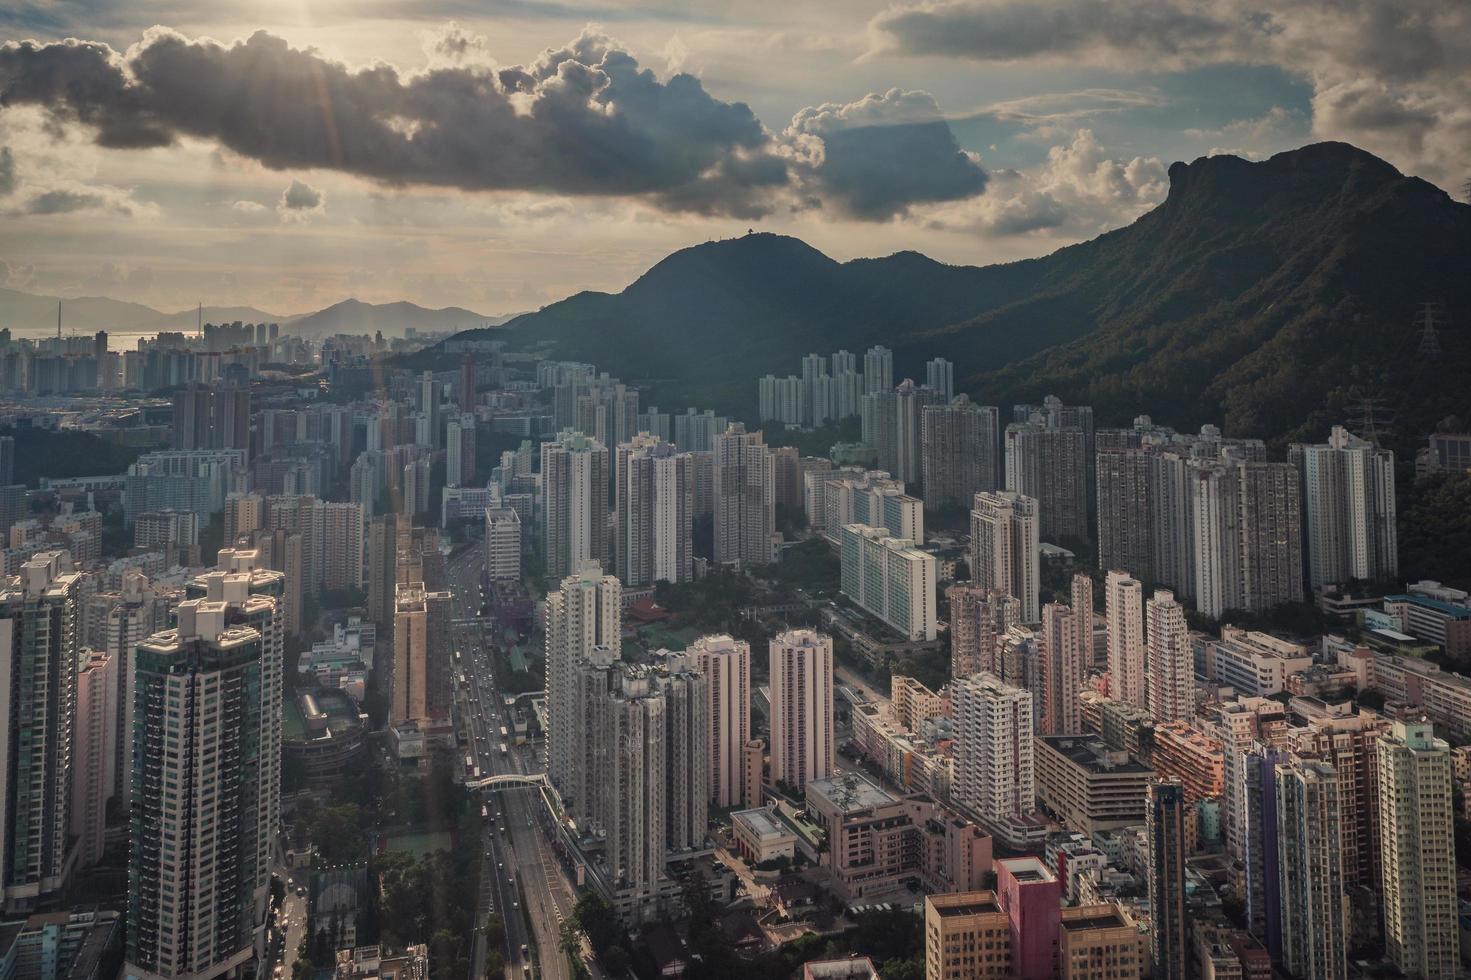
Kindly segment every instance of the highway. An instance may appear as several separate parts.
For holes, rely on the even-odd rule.
[[[559,947],[561,923],[575,903],[575,893],[546,842],[536,810],[542,806],[538,790],[531,788],[514,788],[481,794],[489,817],[482,828],[482,872],[477,921],[481,924],[492,910],[499,913],[506,925],[505,976],[512,978],[541,977],[550,980],[568,980],[570,972]],[[448,574],[451,589],[456,678],[462,671],[466,682],[461,692],[471,733],[471,755],[480,775],[544,772],[538,753],[530,747],[502,746],[501,729],[511,732],[511,722],[495,679],[490,640],[495,628],[488,620],[476,622],[483,605],[481,574],[483,567],[481,546],[475,545],[449,563]],[[485,968],[484,929],[477,928],[471,977],[483,977]]]

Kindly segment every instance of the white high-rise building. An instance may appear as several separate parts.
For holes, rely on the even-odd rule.
[[[1325,584],[1344,583],[1351,579],[1372,580],[1392,579],[1398,574],[1394,454],[1335,426],[1326,444],[1291,446],[1290,455],[1302,474],[1310,586],[1316,588]]]
[[[573,796],[585,754],[586,725],[575,697],[572,672],[576,662],[597,647],[619,649],[621,645],[622,587],[617,578],[604,574],[598,562],[585,558],[574,573],[563,580],[559,590],[547,594],[545,612],[545,654],[546,672],[548,773],[563,795]]]
[[[762,423],[773,422],[783,425],[801,425],[808,414],[806,401],[807,391],[801,378],[794,376],[779,377],[769,374],[758,381],[758,412]]]
[[[1006,684],[993,674],[981,673],[954,682],[952,693],[956,727],[955,770],[952,794],[954,800],[994,824],[1005,824],[1032,811],[1036,799],[1035,783],[1032,694]]]
[[[806,629],[780,632],[770,641],[769,668],[770,680],[771,778],[775,782],[803,788],[811,780],[831,777],[835,750],[834,719],[833,643],[830,636]]]
[[[0,807],[0,878],[6,912],[30,912],[42,903],[59,899],[69,872],[72,759],[76,701],[81,574],[72,570],[70,555],[65,551],[39,552],[22,565],[19,579],[0,590],[0,661],[8,689],[0,701]]]
[[[694,517],[694,469],[690,455],[648,433],[642,433],[618,448],[616,469],[616,497],[617,575],[627,587],[647,586],[657,581],[685,582],[693,575],[692,532]]]
[[[936,392],[941,400],[941,404],[947,404],[955,397],[954,384],[954,367],[953,363],[943,358],[937,357],[926,363],[926,386]]]
[[[1105,611],[1107,622],[1108,660],[1111,696],[1140,708],[1147,708],[1146,688],[1143,585],[1125,571],[1109,571],[1105,585]]]
[[[984,587],[1002,590],[1021,602],[1021,616],[1024,622],[1035,623],[1040,619],[1040,581],[1039,530],[1036,501],[1022,494],[1010,491],[988,491],[975,494],[971,518],[971,578]]]
[[[365,517],[362,505],[348,502],[331,502],[317,500],[315,504],[317,525],[320,529],[321,554],[315,565],[320,571],[322,588],[334,590],[361,588],[365,585],[364,549],[365,545]]]
[[[446,486],[471,486],[475,484],[476,461],[476,420],[473,414],[465,414],[450,419],[446,427]]]
[[[522,548],[522,527],[519,516],[513,507],[501,507],[487,507],[484,512],[485,528],[485,559],[487,576],[494,581],[519,579]]]
[[[767,564],[774,559],[779,540],[775,528],[775,465],[772,451],[766,446],[761,432],[747,432],[742,423],[732,423],[715,441],[714,464],[714,559],[716,563],[740,566]]]
[[[699,637],[685,650],[685,657],[706,679],[709,702],[710,799],[717,807],[726,808],[739,804],[747,797],[744,782],[744,749],[750,741],[751,655],[749,643],[722,634]]]
[[[135,673],[133,653],[135,646],[167,623],[167,604],[156,596],[146,575],[133,569],[123,574],[120,591],[120,602],[109,611],[101,647],[113,661],[116,683],[116,729],[110,743],[113,747],[114,795],[125,811],[131,804],[132,786],[132,754],[131,743],[135,710],[134,687]]]
[[[910,540],[893,537],[886,528],[850,523],[843,528],[841,550],[841,590],[848,598],[910,640],[933,640],[937,633],[936,597],[937,561],[934,555],[917,549]]]
[[[995,674],[1001,669],[999,657],[1002,641],[1008,631],[1019,622],[1020,601],[1000,590],[990,589],[973,582],[961,582],[946,589],[950,612],[951,676],[958,679],[982,671]]]
[[[608,568],[608,515],[609,455],[604,445],[579,432],[565,429],[556,439],[542,444],[541,459],[543,540],[547,577],[556,581],[572,574],[584,560],[591,559]]]
[[[881,346],[875,346],[867,351],[864,358],[863,376],[865,384],[865,393],[888,392],[894,387],[893,360],[893,351]]]
[[[1384,936],[1388,954],[1404,975],[1429,980],[1454,980],[1459,974],[1459,938],[1454,829],[1453,768],[1448,743],[1435,737],[1431,723],[1395,720],[1390,730],[1379,737],[1377,749]]]
[[[1146,604],[1146,698],[1148,709],[1156,724],[1192,719],[1195,709],[1194,660],[1183,609],[1169,590],[1158,590]]]

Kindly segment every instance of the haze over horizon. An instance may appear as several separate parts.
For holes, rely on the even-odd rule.
[[[596,4],[502,3],[474,13],[461,3],[256,3],[212,15],[177,3],[61,4],[27,1],[0,14],[0,286],[62,296],[104,295],[174,311],[199,302],[303,313],[352,297],[504,313],[536,307],[581,289],[618,290],[672,249],[757,229],[796,235],[838,259],[915,249],[947,262],[981,264],[1042,254],[1129,222],[1164,198],[1168,163],[1224,151],[1256,159],[1319,139],[1343,139],[1456,193],[1471,135],[1471,12],[1429,0],[1400,4],[1129,3],[1103,8],[1081,0],[1035,5],[968,0],[892,6],[865,0],[841,18],[819,3],[724,5],[609,0]]]

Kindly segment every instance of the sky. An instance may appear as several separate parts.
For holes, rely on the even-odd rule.
[[[241,0],[227,4],[168,0],[11,0],[0,7],[0,287],[67,296],[108,295],[171,311],[204,304],[244,304],[287,316],[348,298],[462,306],[489,315],[533,309],[582,289],[618,290],[672,250],[757,229],[797,236],[840,260],[913,249],[951,263],[987,264],[1039,255],[1128,223],[1166,197],[1170,162],[1229,152],[1256,159],[1322,139],[1347,140],[1458,195],[1471,168],[1471,3],[1455,0],[657,0]]]

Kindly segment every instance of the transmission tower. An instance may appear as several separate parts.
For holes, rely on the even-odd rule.
[[[1392,427],[1392,420],[1387,409],[1387,400],[1380,396],[1371,396],[1365,395],[1353,402],[1347,417],[1347,426],[1351,432],[1363,439],[1376,445],[1380,444],[1382,435],[1386,434]]]
[[[1432,357],[1439,356],[1442,351],[1437,330],[1442,322],[1439,304],[1431,302],[1420,303],[1420,312],[1418,316],[1420,335],[1418,355]]]

